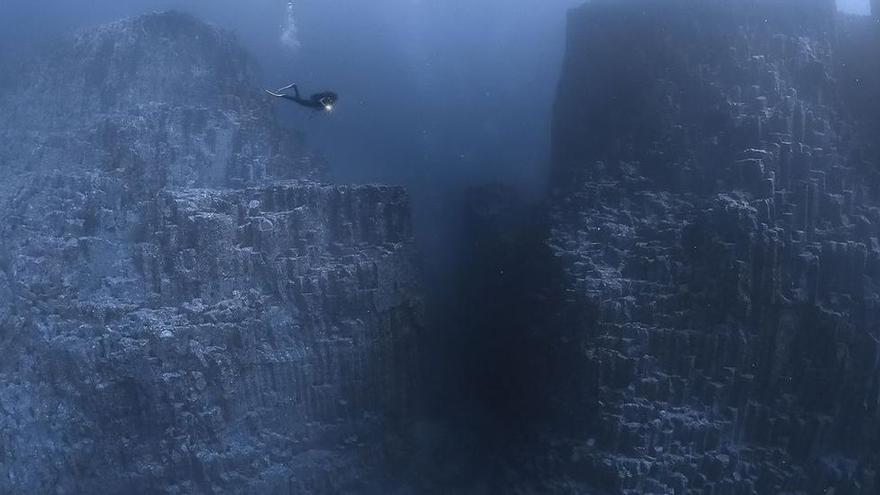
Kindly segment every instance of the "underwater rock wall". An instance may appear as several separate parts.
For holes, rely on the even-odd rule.
[[[571,438],[569,475],[592,482],[611,492],[633,494],[878,493],[880,481],[880,163],[845,91],[852,73],[837,63],[845,50],[841,38],[880,59],[880,47],[871,36],[848,36],[852,23],[827,15],[825,2],[678,2],[596,0],[570,13],[567,54],[555,112],[551,247],[564,266],[569,303],[598,309],[596,320],[576,328],[577,344],[587,375],[578,397],[589,402],[581,413],[590,426]]]
[[[163,187],[225,186],[236,187],[287,178],[321,179],[325,177],[325,165],[302,147],[302,136],[277,126],[268,100],[256,89],[258,67],[233,36],[182,14],[148,15],[95,28],[61,40],[39,57],[10,68],[0,87],[0,104],[4,108],[0,152],[5,168],[18,174],[38,170],[99,171],[127,178],[130,194],[151,194]]]
[[[115,23],[64,40],[42,59],[23,66],[0,89],[0,306],[0,493],[343,493],[366,490],[384,477],[385,459],[396,454],[398,426],[415,408],[417,338],[424,321],[407,194],[398,187],[317,184],[325,175],[323,163],[305,150],[300,137],[279,127],[256,83],[254,64],[231,36],[185,15],[164,12]]]

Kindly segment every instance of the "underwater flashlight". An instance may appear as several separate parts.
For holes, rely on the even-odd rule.
[[[324,107],[327,112],[331,112],[333,109],[333,105],[328,105],[330,104],[326,105]]]

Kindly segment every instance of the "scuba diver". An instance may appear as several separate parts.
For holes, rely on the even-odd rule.
[[[313,94],[307,99],[301,97],[297,86],[295,83],[273,91],[266,90],[267,93],[275,97],[287,99],[295,102],[305,107],[318,111],[331,112],[335,104],[338,100],[338,95],[334,92],[324,92]],[[283,92],[292,88],[295,94],[292,96]]]

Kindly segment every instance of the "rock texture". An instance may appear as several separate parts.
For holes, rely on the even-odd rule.
[[[407,198],[399,187],[321,185],[325,167],[304,149],[300,137],[279,127],[255,82],[255,66],[231,36],[181,14],[161,13],[107,25],[66,40],[40,60],[20,67],[0,90],[0,318],[0,493],[346,493],[367,491],[383,477],[383,460],[395,453],[397,427],[412,411],[417,337],[423,320]]]
[[[566,475],[596,483],[610,492],[628,494],[877,493],[880,488],[880,166],[869,133],[846,91],[855,74],[836,60],[856,44],[861,52],[880,56],[876,37],[843,32],[858,23],[860,32],[869,34],[871,19],[838,21],[828,13],[834,2],[758,1],[754,2],[594,1],[570,14],[567,56],[556,109],[551,247],[564,265],[567,303],[575,307],[597,306],[598,315],[573,330],[587,376],[576,398],[588,402],[579,413],[588,426],[570,438]],[[877,101],[877,86],[864,88]]]

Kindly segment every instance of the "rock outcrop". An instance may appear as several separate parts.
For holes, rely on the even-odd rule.
[[[844,39],[878,59],[880,50],[873,37],[848,37],[838,31],[872,19],[838,21],[826,11],[834,2],[754,1],[756,2],[594,1],[570,13],[568,51],[556,109],[551,247],[564,264],[569,305],[598,307],[597,318],[574,329],[587,377],[572,404],[587,398],[581,414],[589,426],[569,439],[567,475],[594,483],[614,494],[876,493],[880,488],[880,165],[864,127],[845,95],[850,71],[836,63]]]
[[[396,429],[414,408],[416,338],[422,326],[422,305],[406,193],[395,187],[325,185],[323,164],[304,149],[301,137],[280,127],[256,85],[254,64],[231,36],[182,14],[160,13],[107,25],[64,41],[38,61],[21,66],[0,90],[0,322],[0,493],[347,493],[367,490],[383,477],[383,460],[396,453]]]

